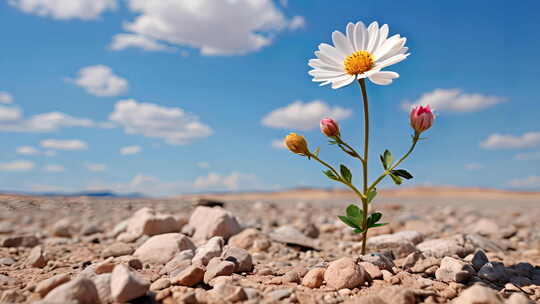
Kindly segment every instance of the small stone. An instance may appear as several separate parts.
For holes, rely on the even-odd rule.
[[[271,301],[278,301],[283,300],[291,296],[293,291],[292,289],[283,289],[279,290],[275,290],[270,292],[265,296]]]
[[[148,282],[131,273],[127,267],[123,265],[117,265],[114,269],[111,276],[111,295],[114,300],[118,302],[127,302],[142,296],[145,295],[148,290],[149,286]]]
[[[489,262],[484,264],[478,272],[478,277],[492,282],[504,284],[509,281],[509,276],[506,272],[505,268],[503,263],[498,262]]]
[[[179,284],[177,285],[192,287],[203,281],[205,272],[205,268],[200,265],[191,265],[185,269],[173,278],[171,282],[173,284]]]
[[[300,282],[300,278],[297,272],[293,270],[286,272],[281,278],[282,283],[296,283]]]
[[[35,246],[31,251],[28,257],[25,262],[25,264],[31,267],[40,268],[44,268],[47,264],[47,259],[45,255],[41,246]]]
[[[465,257],[469,252],[467,249],[460,245],[453,239],[433,239],[431,240],[425,241],[417,245],[418,250],[422,252],[424,256],[429,257],[442,258],[446,256],[451,256],[456,255],[460,257]]]
[[[422,258],[418,260],[415,264],[410,270],[411,272],[416,273],[420,273],[424,272],[428,269],[439,265],[440,263],[440,259],[432,257],[428,257],[426,258]]]
[[[405,257],[411,253],[417,251],[414,244],[411,240],[418,241],[418,235],[414,236],[407,233],[403,233],[388,234],[380,235],[369,238],[367,242],[368,246],[373,249],[381,251],[382,250],[388,250],[392,252],[396,257]]]
[[[172,215],[156,213],[153,209],[146,207],[136,211],[128,221],[126,229],[127,233],[139,236],[144,235],[152,236],[162,234],[175,232],[179,232],[181,229],[179,222]]]
[[[215,285],[213,289],[208,294],[213,298],[218,300],[219,302],[224,301],[227,303],[233,303],[246,300],[247,296],[243,288],[238,286],[234,286],[226,283],[220,283]]]
[[[362,261],[368,262],[375,265],[376,266],[380,269],[385,269],[392,272],[395,265],[393,261],[391,259],[384,255],[380,253],[372,253],[370,254],[364,255],[360,257]]]
[[[112,257],[103,261],[96,264],[95,263],[94,273],[97,274],[111,273],[116,265],[114,262],[113,258]]]
[[[532,304],[533,302],[528,298],[524,295],[520,293],[514,293],[507,299],[506,304]]]
[[[96,287],[101,303],[109,303],[113,302],[113,299],[111,295],[111,276],[113,276],[109,273],[104,273],[106,274],[101,274],[96,276],[92,279]]]
[[[236,266],[234,262],[228,261],[223,261],[219,258],[213,258],[209,263],[207,267],[206,271],[204,275],[204,282],[208,284],[213,278],[220,276],[224,276],[231,275],[234,271]]]
[[[228,261],[235,263],[235,268],[234,272],[236,273],[247,272],[251,272],[253,269],[253,263],[251,255],[245,250],[241,248],[231,247],[227,247],[221,256],[222,259]]]
[[[477,250],[474,254],[474,255],[471,262],[474,268],[478,271],[487,263],[489,262],[488,258],[485,253],[481,250]]]
[[[467,289],[460,294],[459,297],[454,300],[453,304],[502,304],[503,302],[502,298],[497,293],[497,292],[490,288],[478,285],[474,285]]]
[[[164,264],[171,260],[176,254],[184,250],[188,250],[189,249],[194,250],[195,246],[189,238],[179,233],[168,233],[166,234],[162,234],[150,237],[146,242],[135,251],[134,256],[140,258],[144,263],[159,264]]]
[[[442,259],[440,267],[435,273],[435,277],[439,280],[446,282],[453,282],[464,283],[468,281],[469,279],[475,272],[471,265],[469,265],[462,261],[451,257],[446,257]]]
[[[56,303],[67,303],[90,304],[100,303],[99,296],[95,285],[92,280],[85,278],[81,278],[62,284],[50,291],[44,299],[45,303],[49,302]]]
[[[360,262],[359,265],[363,267],[373,280],[374,279],[379,279],[383,277],[381,270],[375,265],[369,262]]]
[[[236,218],[229,212],[221,208],[217,207],[212,208],[210,207],[198,206],[193,212],[187,226],[195,228],[194,229],[193,239],[198,240],[207,240],[215,236],[220,236],[227,240],[232,236],[239,233],[242,230]]]
[[[134,250],[132,246],[124,243],[116,243],[111,245],[110,245],[103,250],[101,254],[103,258],[111,257],[115,257],[132,254]]]
[[[193,259],[194,255],[193,251],[191,250],[185,250],[181,252],[180,252],[174,256],[174,258],[169,261],[160,271],[161,276],[162,275],[169,274],[181,268],[182,270],[186,268],[187,266],[191,265],[191,260]]]
[[[324,279],[325,269],[325,268],[318,267],[310,270],[307,273],[302,280],[302,285],[311,288],[319,288],[322,284]]]
[[[491,240],[477,234],[471,234],[466,236],[467,241],[471,243],[475,247],[479,248],[487,252],[501,252],[505,250],[497,243]]]
[[[17,247],[34,247],[38,245],[39,244],[39,240],[36,236],[32,235],[23,235],[19,236],[16,236],[6,237],[0,240],[0,247],[6,247],[10,248]]]
[[[195,254],[192,260],[192,263],[195,264],[206,266],[210,260],[215,257],[219,257],[222,253],[224,243],[224,239],[218,236],[210,239],[203,245],[196,249]]]
[[[366,281],[367,277],[365,270],[360,266],[352,259],[347,257],[345,257],[338,260],[331,262],[325,272],[324,278],[328,286],[337,290],[344,288],[351,288],[351,289],[363,284]]]
[[[53,236],[68,238],[70,238],[72,235],[71,219],[67,218],[65,218],[60,220],[54,224],[51,231]]]
[[[166,288],[170,286],[171,285],[171,281],[167,278],[161,278],[157,280],[150,285],[150,290],[153,291],[158,291]]]
[[[309,249],[317,249],[318,251],[318,246],[314,239],[310,238],[306,236],[295,228],[291,226],[282,226],[275,230],[269,234],[270,238],[276,241],[281,243],[295,245],[303,247]]]
[[[391,286],[380,290],[379,294],[382,299],[388,303],[395,304],[415,304],[417,303],[415,294],[409,289],[399,286]]]
[[[480,218],[482,219],[477,220],[473,226],[471,228],[471,232],[474,233],[478,233],[478,234],[487,236],[491,235],[495,235],[499,233],[499,228],[496,222],[490,219],[484,218]]]
[[[50,291],[59,286],[69,281],[71,279],[70,278],[69,274],[63,273],[64,274],[59,274],[49,278],[40,282],[36,285],[35,292],[39,293],[42,298],[46,296]]]
[[[270,248],[271,244],[267,239],[262,239],[260,240],[255,240],[253,243],[253,248],[254,250],[263,252]]]
[[[403,268],[406,270],[410,269],[416,264],[418,260],[425,258],[422,253],[417,251],[410,254],[406,257],[404,262],[403,263]]]
[[[90,235],[103,232],[103,230],[101,227],[94,223],[86,223],[81,229],[80,234],[86,236]]]
[[[253,228],[248,228],[230,238],[228,244],[233,247],[241,248],[247,250],[251,249],[252,246],[254,246],[255,242],[259,240],[265,240],[263,233]]]

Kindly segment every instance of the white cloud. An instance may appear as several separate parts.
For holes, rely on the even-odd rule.
[[[96,127],[100,128],[111,127],[103,125],[103,123],[96,123],[90,119],[75,117],[69,115],[61,112],[50,112],[34,115],[25,119],[22,112],[19,108],[0,106],[0,131],[15,132],[47,133],[56,131],[63,127]]]
[[[100,97],[111,96],[117,96],[127,91],[129,86],[127,80],[114,74],[110,67],[103,65],[95,65],[93,66],[89,66],[82,68],[78,71],[78,76],[74,79],[68,79],[66,80],[74,83],[79,86],[84,88],[89,93]]]
[[[16,153],[22,155],[37,155],[41,153],[41,151],[31,146],[21,146],[16,149]]]
[[[197,165],[198,167],[203,169],[207,169],[211,167],[209,163],[207,162],[198,162]]]
[[[4,171],[19,172],[28,171],[32,170],[35,166],[34,162],[22,160],[17,160],[19,161],[16,161],[0,163],[0,171]]]
[[[241,189],[239,188],[248,189],[253,188],[257,188],[257,177],[253,174],[245,174],[238,172],[233,172],[228,175],[223,175],[216,173],[212,172],[205,176],[199,177],[194,181],[193,186],[197,189],[208,191],[233,191]]]
[[[135,48],[140,48],[146,51],[174,51],[178,48],[171,47],[144,36],[139,35],[135,34],[123,34],[118,34],[114,36],[112,41],[109,47],[112,50],[117,51],[132,47]]]
[[[472,162],[474,163],[469,163],[464,166],[466,170],[470,171],[474,171],[482,169],[484,166],[485,165],[478,163],[476,163]]]
[[[437,111],[444,112],[454,112],[458,113],[478,111],[492,106],[507,100],[505,98],[494,96],[488,96],[481,94],[469,94],[463,93],[461,89],[435,89],[434,91],[424,94],[417,100],[412,102],[408,101],[402,102],[402,108],[408,112],[412,106],[421,105],[429,105]]]
[[[121,148],[120,150],[120,154],[125,155],[130,155],[137,154],[141,151],[141,147],[136,145],[132,146],[126,146]]]
[[[527,148],[537,146],[540,144],[540,132],[527,132],[520,136],[511,135],[503,134],[492,134],[485,140],[480,143],[481,147],[488,149],[504,149]]]
[[[288,7],[288,0],[281,0],[279,1],[282,6],[284,7]]]
[[[77,19],[88,20],[97,19],[104,11],[116,9],[117,5],[116,0],[8,0],[8,3],[13,6],[26,13],[60,20]]]
[[[274,139],[276,140],[272,140],[271,145],[273,148],[280,149],[285,149],[287,148],[285,144],[283,139]]]
[[[151,49],[155,50],[165,43],[199,49],[203,55],[235,55],[253,52],[271,44],[276,34],[285,29],[294,21],[296,27],[301,22],[299,18],[288,20],[275,4],[273,0],[238,0],[230,1],[200,0],[196,1],[186,0],[129,0],[128,5],[132,12],[138,14],[133,21],[124,23],[124,29],[132,35],[127,38],[116,35],[110,47],[117,50],[129,47],[148,47],[152,45]]]
[[[526,153],[522,153],[516,154],[514,158],[518,160],[540,160],[540,151],[534,151],[536,152]]]
[[[18,120],[22,117],[22,113],[20,109],[16,107],[0,106],[0,125],[2,124],[11,123]]]
[[[43,170],[49,172],[63,172],[65,171],[65,167],[61,165],[47,165],[43,167]]]
[[[509,186],[517,188],[540,188],[540,176],[530,176],[525,178],[519,179],[515,179],[511,180],[506,184]]]
[[[198,117],[192,114],[185,112],[183,109],[175,107],[164,107],[151,103],[139,102],[133,99],[117,101],[113,112],[110,116],[110,120],[115,122],[123,126],[126,133],[131,134],[141,134],[148,137],[159,138],[164,139],[168,144],[175,145],[179,145],[186,144],[194,140],[210,136],[213,132],[211,128],[200,121]]]
[[[352,111],[341,107],[331,107],[322,101],[318,100],[305,103],[301,101],[296,101],[285,107],[279,108],[266,115],[262,120],[262,124],[269,127],[287,129],[291,129],[307,131],[318,127],[320,120],[326,117],[331,117],[337,120],[346,119],[352,115]]]
[[[84,165],[86,167],[88,171],[95,172],[102,172],[106,170],[107,168],[108,167],[104,164],[94,163],[88,163]]]
[[[306,21],[304,17],[302,16],[294,16],[291,20],[288,26],[289,29],[292,30],[296,30],[302,28],[304,28],[306,24]]]
[[[10,93],[4,91],[0,91],[0,103],[9,104],[13,103],[14,99]]]
[[[86,142],[79,140],[65,140],[49,139],[45,139],[47,140],[42,140],[40,143],[43,148],[45,148],[59,150],[73,151],[78,150],[84,150],[88,148],[88,146]]]

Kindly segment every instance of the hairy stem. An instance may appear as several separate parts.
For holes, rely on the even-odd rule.
[[[367,228],[368,204],[367,198],[368,190],[368,161],[369,139],[369,115],[368,98],[367,94],[366,89],[365,79],[359,79],[363,100],[364,114],[364,153],[362,161],[363,165],[363,189],[364,197],[362,198],[363,210],[363,229],[362,252],[363,256],[366,252],[366,247],[368,227]]]

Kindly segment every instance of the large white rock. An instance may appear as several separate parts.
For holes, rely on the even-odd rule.
[[[84,278],[80,278],[67,283],[61,285],[50,291],[44,299],[44,302],[61,303],[95,304],[101,303],[97,290],[94,284],[90,279]]]
[[[111,275],[110,281],[111,281],[110,289],[112,298],[117,302],[124,303],[142,296],[145,295],[149,288],[149,283],[145,280],[131,273],[127,267],[120,264],[115,267]]]
[[[162,234],[151,237],[135,251],[134,256],[139,258],[142,262],[153,264],[164,264],[171,260],[177,253],[186,250],[194,250],[195,246],[191,240],[185,235],[178,233],[168,233],[166,234]]]
[[[153,209],[145,207],[135,212],[128,221],[126,230],[128,234],[139,235],[146,235],[150,236],[173,232],[179,232],[181,228],[179,223],[172,215],[156,213]]]
[[[215,236],[221,236],[226,240],[230,237],[240,232],[241,228],[237,220],[230,212],[218,207],[210,208],[211,207],[198,206],[193,212],[190,218],[188,225],[190,228],[194,229],[193,240],[207,240]]]

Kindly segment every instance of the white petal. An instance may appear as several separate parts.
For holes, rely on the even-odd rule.
[[[332,39],[335,47],[342,52],[349,55],[353,53],[353,49],[351,44],[349,40],[342,33],[338,31],[334,31],[332,34]]]
[[[333,82],[345,80],[349,78],[350,76],[349,74],[345,74],[340,76],[322,77],[314,77],[313,80],[314,82],[329,81]]]
[[[332,58],[337,62],[343,62],[343,61],[348,54],[346,54],[341,51],[330,45],[325,43],[321,43],[319,46],[320,51],[325,54]]]
[[[338,62],[336,61],[331,57],[324,53],[320,51],[316,51],[315,54],[320,60],[326,64],[333,66],[340,66],[344,63],[342,62]]]
[[[392,83],[394,79],[399,77],[399,74],[395,72],[387,71],[381,71],[379,72],[374,74],[369,77],[370,81],[371,81],[376,84],[381,85],[387,85]]]
[[[379,30],[378,23],[376,22],[372,22],[368,28],[369,41],[366,49],[371,55],[373,52],[374,47],[377,43],[379,34]]]
[[[340,72],[344,71],[343,66],[330,65],[326,63],[319,59],[310,59],[308,63],[309,66],[316,69],[326,70],[329,71]]]
[[[348,75],[349,77],[343,80],[335,81],[332,82],[332,87],[333,89],[337,89],[345,86],[349,84],[355,80],[355,76],[352,75]]]
[[[354,37],[355,35],[355,24],[354,24],[350,22],[347,24],[346,33],[347,39],[348,39],[352,46],[354,52],[355,51],[357,50]]]
[[[345,75],[345,72],[344,71],[338,72],[326,71],[320,70],[314,69],[316,70],[311,70],[307,73],[310,75],[317,78],[325,78],[336,77],[340,76]]]
[[[381,62],[376,63],[375,67],[372,68],[374,69],[383,69],[383,68],[399,62],[407,58],[408,55],[403,54],[399,54],[399,55],[394,56],[385,60]]]
[[[374,52],[372,53],[376,60],[380,60],[380,58],[384,57],[387,53],[400,43],[400,38],[396,35],[395,35],[386,40],[381,46],[374,50]]]
[[[365,50],[367,46],[367,32],[364,24],[361,21],[356,23],[355,28],[355,33],[354,38],[356,46],[356,51]]]
[[[389,28],[387,24],[384,24],[379,30],[379,37],[377,45],[374,48],[374,50],[378,50],[376,49],[381,46],[386,40],[388,36],[389,30]]]

